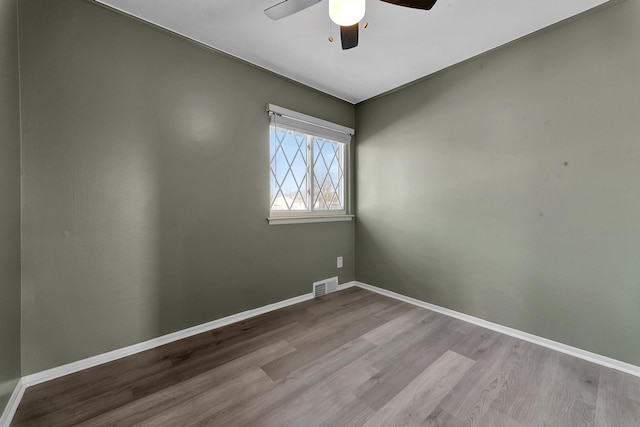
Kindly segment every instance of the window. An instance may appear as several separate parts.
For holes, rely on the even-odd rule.
[[[351,216],[347,216],[348,196],[347,188],[348,146],[354,130],[269,104],[269,112],[271,117],[270,132],[270,223],[309,222],[309,218],[315,221],[350,220]]]

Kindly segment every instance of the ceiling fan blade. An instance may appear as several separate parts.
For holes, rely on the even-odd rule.
[[[430,10],[435,4],[437,0],[380,0],[392,4],[405,7],[420,9],[426,10]]]
[[[323,0],[284,0],[264,10],[265,14],[273,20],[277,20],[293,14],[305,9],[318,3]]]
[[[344,50],[353,48],[358,45],[358,31],[359,23],[349,26],[341,26],[340,29],[342,49]]]

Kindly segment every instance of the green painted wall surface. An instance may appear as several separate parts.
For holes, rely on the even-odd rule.
[[[36,372],[266,304],[310,292],[312,282],[338,274],[341,283],[354,279],[354,223],[268,226],[268,117],[264,108],[269,102],[353,127],[356,107],[205,48],[91,3],[74,0],[20,0],[20,13],[23,143],[23,375]],[[336,256],[345,256],[345,268],[336,270]]]
[[[357,212],[356,253],[358,280],[640,366],[640,184],[640,0],[628,0],[560,25],[554,29],[487,54],[414,85],[357,106],[358,143],[356,153]]]
[[[0,415],[20,375],[20,130],[19,107],[19,87],[17,5],[15,0],[0,0]]]

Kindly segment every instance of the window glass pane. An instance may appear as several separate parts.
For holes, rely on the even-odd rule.
[[[307,152],[307,136],[297,132],[270,126],[270,151],[271,155],[270,166],[270,175],[271,199],[270,210],[275,211],[308,211]]]
[[[342,144],[318,137],[313,137],[313,192],[314,196],[313,205],[313,209],[321,211],[334,210],[344,210],[344,144]]]

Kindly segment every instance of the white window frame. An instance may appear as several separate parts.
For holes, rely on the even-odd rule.
[[[350,173],[350,161],[349,157],[351,137],[356,133],[353,129],[281,107],[269,103],[267,107],[271,120],[270,126],[281,127],[305,136],[307,172],[307,210],[272,210],[269,206],[269,224],[288,224],[316,222],[350,221],[354,216],[348,214],[350,203],[349,179]],[[314,159],[314,137],[320,138],[341,144],[342,170],[342,180],[343,204],[344,210],[313,210],[315,198],[314,189],[315,180],[313,175]],[[269,171],[271,183],[271,164]],[[272,195],[270,187],[270,204]],[[271,151],[269,157],[271,163]]]

